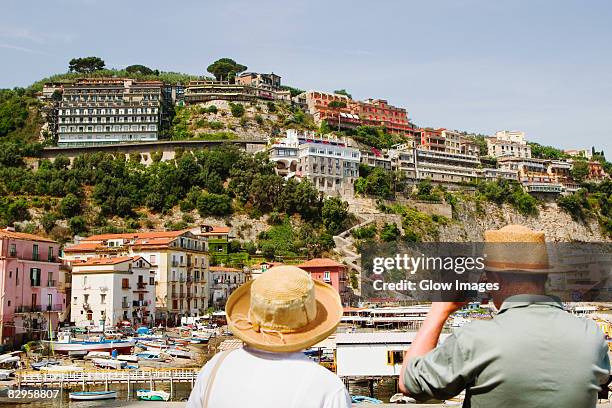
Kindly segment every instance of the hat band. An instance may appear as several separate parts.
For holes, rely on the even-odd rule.
[[[272,342],[271,343],[270,338],[275,338],[280,341],[280,344],[285,344],[284,336],[282,331],[278,330],[261,327],[258,323],[253,323],[251,319],[251,313],[249,309],[248,315],[240,314],[236,314],[234,321],[234,326],[240,330],[253,330],[256,332],[262,333],[264,342],[267,344],[278,344],[278,341]]]
[[[512,262],[490,261],[485,261],[485,267],[505,268],[518,269],[527,269],[525,270],[533,269],[538,270],[550,268],[548,263],[520,263]]]

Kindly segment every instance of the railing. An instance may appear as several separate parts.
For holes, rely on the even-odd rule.
[[[137,284],[137,288],[140,289],[145,289],[146,287],[146,283],[144,282],[138,282]]]
[[[129,308],[129,306],[127,302],[122,302],[122,308],[124,309]]]
[[[116,382],[120,383],[135,382],[166,382],[170,381],[183,382],[190,382],[195,381],[199,372],[199,368],[166,369],[162,368],[153,370],[100,370],[102,369],[64,372],[43,372],[30,370],[18,371],[14,374],[19,385],[33,384],[47,386],[69,383],[97,383]]]
[[[47,287],[55,287],[56,285],[56,280],[48,280],[47,283]]]
[[[16,313],[22,313],[41,312],[43,308],[39,305],[32,305],[30,306],[20,306],[16,307],[15,312]]]

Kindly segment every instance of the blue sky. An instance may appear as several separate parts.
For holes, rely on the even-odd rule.
[[[138,63],[163,70],[203,74],[208,64],[219,57],[231,57],[253,70],[281,74],[284,83],[301,88],[327,90],[346,88],[356,98],[385,98],[392,104],[407,108],[410,117],[420,126],[442,127],[490,134],[500,129],[525,130],[529,140],[565,148],[602,147],[612,159],[611,126],[612,104],[612,2],[605,0],[513,0],[414,1],[410,0],[277,0],[173,1],[55,0],[51,1],[3,0],[0,22],[0,87],[24,86],[53,73],[65,72],[71,57],[94,55],[102,57],[110,68]]]

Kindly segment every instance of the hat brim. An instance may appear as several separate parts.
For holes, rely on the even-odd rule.
[[[335,331],[341,319],[343,311],[339,295],[333,287],[317,280],[313,280],[315,284],[315,297],[317,305],[317,313],[316,318],[303,328],[296,332],[282,334],[282,338],[251,329],[240,328],[235,325],[236,316],[248,316],[250,305],[252,280],[241,286],[232,293],[228,299],[226,306],[227,323],[233,334],[251,347],[261,350],[273,352],[293,352],[305,349],[317,343],[326,338]]]
[[[551,266],[547,268],[539,269],[520,268],[514,267],[496,267],[490,266],[485,264],[484,270],[486,271],[503,273],[504,272],[508,273],[525,274],[541,274],[564,273],[568,273],[574,271],[571,269],[566,267],[558,266]]]

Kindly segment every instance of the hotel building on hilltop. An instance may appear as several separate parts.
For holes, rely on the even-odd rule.
[[[527,158],[531,158],[531,148],[527,143],[524,132],[520,131],[497,131],[495,136],[487,138],[488,155],[497,158],[509,156],[512,157]]]
[[[160,231],[152,232],[95,235],[84,239],[74,245],[64,248],[64,258],[68,261],[86,261],[92,258],[105,257],[140,256],[151,265],[151,270],[155,271],[155,317],[157,321],[179,322],[181,316],[195,316],[204,314],[209,305],[208,272],[208,255],[205,241],[189,231]]]
[[[359,126],[381,126],[386,128],[389,133],[406,135],[411,137],[417,134],[418,130],[410,123],[406,110],[389,104],[385,99],[368,99],[364,101],[356,101],[344,95],[311,90],[303,93],[294,98],[295,102],[301,106],[315,118],[315,122],[320,125],[325,120],[332,129],[353,129]]]
[[[236,76],[234,81],[200,80],[190,81],[186,86],[184,90],[184,100],[186,104],[193,104],[204,103],[216,100],[223,100],[237,102],[254,102],[258,100],[276,100],[290,102],[291,98],[290,91],[281,89],[281,77],[273,73],[265,74],[248,72]]]
[[[318,136],[313,132],[307,131],[303,133],[290,129],[285,138],[272,144],[270,157],[277,165],[277,174],[290,178],[295,177],[299,179],[305,178],[311,181],[317,189],[327,195],[338,196],[352,196],[354,189],[353,184],[359,176],[359,166],[361,154],[359,150],[347,146],[345,142],[339,139]]]
[[[80,146],[121,143],[156,141],[161,128],[166,103],[164,97],[162,81],[141,81],[124,78],[87,78],[64,84],[62,88],[62,97],[57,110],[58,118],[57,128],[58,146]]]
[[[155,279],[156,269],[145,259],[141,256],[119,256],[115,257],[94,257],[82,262],[75,262],[72,266],[72,286],[71,321],[80,327],[93,326],[118,326],[125,321],[130,322],[133,326],[150,325],[153,321],[155,314],[155,295],[156,290]]]
[[[60,275],[59,244],[53,240],[40,236],[15,231],[13,228],[0,229],[0,343],[17,345],[26,340],[39,339],[47,339],[49,330],[56,332],[58,323],[65,320],[67,307],[65,295],[65,288],[62,284],[63,280]]]

